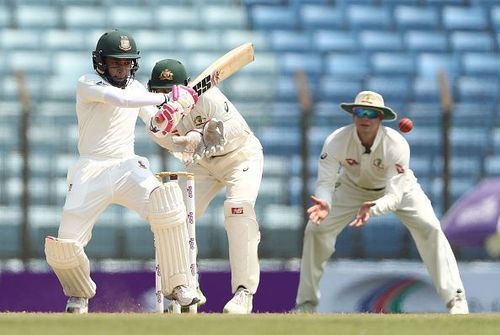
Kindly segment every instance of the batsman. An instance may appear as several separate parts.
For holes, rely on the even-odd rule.
[[[214,87],[201,95],[195,107],[179,121],[175,130],[167,134],[160,144],[185,163],[188,171],[195,174],[195,186],[196,218],[201,217],[211,201],[221,189],[226,188],[226,199],[224,203],[225,228],[229,244],[229,258],[231,270],[231,283],[234,296],[224,307],[223,312],[234,314],[251,314],[253,297],[259,284],[260,270],[258,256],[258,245],[260,241],[260,233],[254,208],[262,178],[263,166],[263,151],[260,143],[236,108],[218,88]],[[151,92],[175,93],[175,85],[187,85],[189,81],[185,68],[181,62],[173,59],[166,59],[155,63],[148,86]]]
[[[191,88],[183,86],[175,87],[176,95],[150,92],[138,81],[134,79],[140,57],[135,41],[126,31],[112,30],[101,36],[92,55],[94,73],[85,74],[78,79],[76,97],[76,110],[79,132],[78,144],[79,160],[69,169],[67,177],[68,190],[57,237],[47,237],[45,241],[45,252],[47,261],[57,276],[68,299],[66,313],[88,313],[88,300],[96,295],[96,285],[90,275],[90,265],[84,249],[91,238],[93,226],[100,215],[110,204],[120,204],[138,213],[149,223],[154,236],[156,251],[162,276],[162,292],[167,298],[178,301],[181,306],[188,306],[199,301],[197,292],[190,288],[194,282],[189,266],[186,219],[186,214],[181,191],[177,183],[161,184],[150,170],[148,160],[134,153],[134,133],[136,121],[139,116],[144,122],[147,130],[153,137],[162,136],[173,128],[184,113],[189,113],[196,103],[197,95]]]

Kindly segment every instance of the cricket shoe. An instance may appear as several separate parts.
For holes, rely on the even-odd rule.
[[[199,286],[197,288],[198,299],[199,297],[198,307],[200,307],[206,304],[207,300],[206,296],[203,293]]]
[[[228,303],[224,306],[223,313],[234,314],[250,314],[252,311],[253,305],[252,307],[253,296],[249,290],[243,287],[239,287],[234,296]]]
[[[182,307],[189,306],[197,303],[201,300],[200,299],[196,290],[183,285],[179,285],[174,288],[172,294],[168,297],[166,297],[170,300],[174,300],[178,302],[181,306]]]
[[[469,314],[468,304],[465,295],[461,289],[458,289],[456,295],[448,302],[447,306],[450,314]]]
[[[86,298],[76,297],[70,296],[67,302],[65,311],[68,313],[80,314],[84,314],[88,313],[88,299]]]
[[[197,302],[197,307],[199,307],[203,306],[206,302],[207,300],[203,293],[199,287],[197,287],[197,292],[199,300],[198,304]],[[189,309],[193,306],[182,306],[181,309],[181,313],[191,313],[191,309]],[[169,313],[173,313],[174,308],[174,304],[172,303],[171,303],[167,306],[167,310]]]
[[[309,302],[304,302],[304,303],[296,305],[294,309],[291,310],[291,313],[299,314],[312,313],[316,313],[317,309],[316,306]]]

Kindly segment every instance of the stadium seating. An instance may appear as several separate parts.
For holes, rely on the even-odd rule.
[[[356,51],[359,47],[355,39],[354,33],[348,31],[338,30],[317,30],[312,33],[312,48],[316,49],[319,52],[327,52],[334,51],[351,52]]]
[[[343,14],[340,8],[331,7],[327,7],[323,5],[311,4],[303,4],[299,10],[300,24],[304,30],[309,30],[326,29],[330,30],[343,27],[345,19]]]
[[[244,42],[251,41],[256,49],[255,61],[219,86],[242,113],[263,144],[265,156],[263,183],[257,205],[257,214],[262,227],[261,257],[298,258],[303,224],[301,215],[302,187],[301,167],[306,163],[312,176],[305,182],[310,192],[314,191],[318,158],[325,138],[335,129],[351,122],[350,116],[339,109],[339,103],[353,100],[357,92],[368,88],[383,93],[387,105],[414,121],[415,130],[404,135],[411,147],[411,165],[440,217],[443,213],[442,194],[442,119],[437,71],[446,72],[454,102],[452,114],[450,177],[452,200],[457,199],[484,178],[498,177],[500,169],[500,114],[498,110],[500,83],[500,4],[495,0],[269,0],[168,1],[123,0],[118,7],[109,1],[81,0],[52,1],[33,0],[24,2],[0,1],[0,111],[0,258],[20,257],[20,212],[22,181],[22,156],[20,150],[20,104],[15,72],[24,70],[32,102],[29,133],[31,179],[27,181],[31,194],[30,223],[34,257],[43,257],[43,235],[55,233],[67,188],[66,175],[68,168],[76,161],[78,129],[74,112],[75,84],[81,73],[92,72],[91,51],[104,30],[119,27],[133,34],[141,51],[140,67],[136,77],[145,84],[155,62],[166,57],[181,59],[193,78],[223,53]],[[126,209],[111,207],[100,219],[94,230],[94,238],[87,248],[92,258],[130,258],[149,259],[153,256],[152,235],[147,223]],[[416,253],[405,229],[393,215],[374,220],[373,224],[361,231],[347,228],[339,237],[335,257],[414,258]],[[227,257],[227,248],[221,208],[224,197],[219,195],[199,223],[199,257]],[[314,104],[309,135],[309,157],[303,162],[300,156],[301,112],[294,75],[298,69],[305,71]],[[136,153],[149,157],[153,170],[185,168],[171,159],[163,161],[157,146],[145,136],[142,120],[137,122]],[[465,259],[486,258],[480,251],[463,249],[458,252]]]
[[[250,8],[250,13],[251,17],[250,21],[253,29],[261,30],[276,29],[295,29],[298,25],[298,19],[296,14],[293,8],[289,8],[285,6],[262,6],[258,5]]]
[[[398,5],[394,10],[394,18],[397,28],[402,30],[413,29],[435,30],[439,28],[440,20],[440,16],[437,8],[433,7],[422,7],[411,5]]]

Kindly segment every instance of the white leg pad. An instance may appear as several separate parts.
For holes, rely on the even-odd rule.
[[[235,203],[226,201],[224,204],[225,220],[225,227],[228,239],[229,247],[229,256],[231,271],[231,276],[232,292],[234,293],[240,285],[246,287],[254,295],[259,284],[260,274],[260,269],[258,255],[258,245],[260,241],[260,235],[259,228],[254,210],[252,204],[247,202]]]
[[[183,285],[187,286],[192,285],[193,281],[189,264],[189,258],[188,235],[186,221],[186,209],[183,200],[182,192],[177,183],[173,182],[168,182],[153,191],[150,197],[148,219],[154,236],[157,258],[161,275],[161,280],[162,292],[165,296],[169,297],[176,286]]]
[[[66,296],[70,296],[86,298],[92,298],[96,292],[96,286],[90,276],[90,267],[88,259],[81,244],[74,240],[57,238],[49,236],[45,240],[45,251],[47,262],[52,268],[59,280]]]

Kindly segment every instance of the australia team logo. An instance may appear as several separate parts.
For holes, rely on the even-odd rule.
[[[161,80],[165,80],[172,81],[173,79],[174,74],[173,73],[170,69],[166,68],[160,73],[159,78]]]
[[[378,158],[373,160],[373,166],[380,170],[382,170],[386,167],[385,166],[382,161],[382,159]]]

